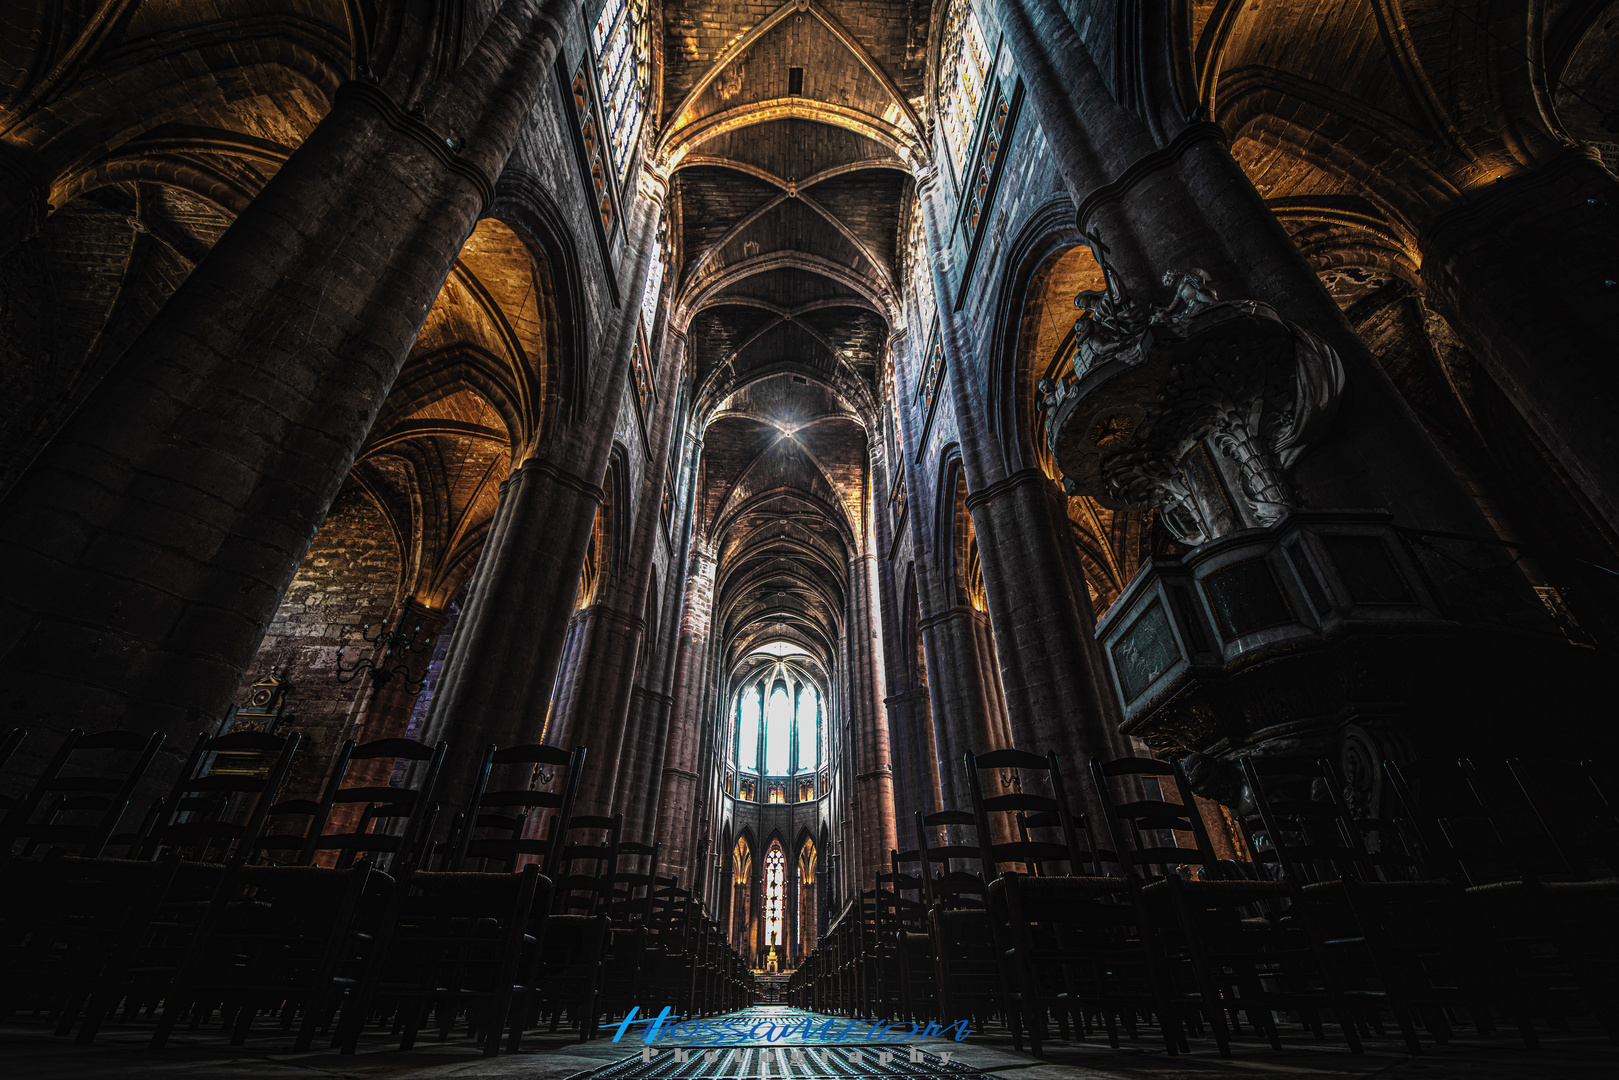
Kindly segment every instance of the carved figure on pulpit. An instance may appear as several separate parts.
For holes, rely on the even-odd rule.
[[[1211,286],[1211,279],[1207,272],[1199,268],[1194,268],[1184,271],[1169,271],[1163,275],[1162,284],[1176,290],[1169,304],[1156,310],[1149,321],[1155,325],[1177,322],[1218,300],[1218,296]]]

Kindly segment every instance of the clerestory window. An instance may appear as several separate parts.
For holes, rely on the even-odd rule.
[[[989,56],[986,42],[970,0],[953,0],[946,14],[939,63],[938,109],[943,124],[947,147],[958,181],[966,165],[966,157],[970,148],[980,104]]]
[[[733,765],[741,772],[784,777],[815,772],[820,767],[823,719],[819,691],[795,668],[775,663],[763,676],[749,682],[737,695],[734,717]]]
[[[649,84],[649,31],[647,21],[647,0],[607,0],[592,34],[612,161],[621,181],[625,178],[644,116]]]

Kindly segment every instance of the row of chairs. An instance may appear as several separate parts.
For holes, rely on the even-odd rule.
[[[1222,1055],[1246,1031],[1280,1048],[1284,1016],[1324,1039],[1328,1020],[1351,1050],[1390,1021],[1413,1052],[1420,1047],[1419,1029],[1443,1043],[1463,1018],[1484,1033],[1505,1022],[1535,1047],[1537,1021],[1562,1027],[1589,1016],[1619,1042],[1619,929],[1614,919],[1619,825],[1598,769],[1588,764],[1513,761],[1492,773],[1464,760],[1452,766],[1384,764],[1384,818],[1355,814],[1332,764],[1323,760],[1244,758],[1240,829],[1247,859],[1220,860],[1181,765],[1144,757],[1092,763],[1089,772],[1101,821],[1073,812],[1056,758],[1006,750],[966,758],[972,808],[916,816],[916,848],[891,853],[891,868],[841,914],[789,984],[793,1003],[823,1012],[1004,1022],[1038,1054],[1053,1018],[1066,1039],[1104,1030],[1111,1045],[1153,1023],[1170,1054],[1186,1050],[1192,1037],[1212,1036]]]
[[[565,1018],[582,1039],[594,1037],[603,1018],[671,1003],[697,1015],[736,1008],[752,997],[752,976],[697,899],[673,877],[658,876],[658,845],[622,838],[622,818],[576,814],[573,805],[586,752],[537,745],[485,749],[467,803],[439,830],[438,782],[450,749],[401,738],[342,745],[316,798],[279,798],[301,739],[246,731],[196,739],[180,776],[134,831],[118,832],[130,798],[162,747],[162,736],[72,732],[26,792],[6,799],[0,826],[0,1011],[44,1013],[86,1043],[121,1009],[123,1020],[156,1019],[151,1043],[161,1047],[179,1022],[197,1025],[217,1014],[240,1045],[257,1017],[272,1016],[305,1050],[319,1032],[350,1053],[367,1025],[387,1024],[407,1049],[430,1022],[447,1038],[460,1023],[492,1055],[547,1018],[553,1032]],[[12,730],[0,742],[0,774],[27,734]]]

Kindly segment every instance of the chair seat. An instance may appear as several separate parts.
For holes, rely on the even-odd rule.
[[[1128,885],[1123,879],[1093,876],[1030,877],[1016,878],[1019,894],[1026,904],[1032,902],[1047,902],[1115,895],[1125,892]],[[991,895],[1003,895],[1006,889],[1006,878],[991,882],[989,888]]]
[[[1143,890],[1143,894],[1148,900],[1168,894],[1173,888],[1182,891],[1192,903],[1208,906],[1242,906],[1263,900],[1285,898],[1291,891],[1291,886],[1283,882],[1239,880],[1223,881],[1188,881],[1180,879],[1166,880],[1149,883]]]

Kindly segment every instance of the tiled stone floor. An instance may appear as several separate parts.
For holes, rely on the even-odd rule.
[[[523,1052],[486,1060],[468,1041],[424,1042],[408,1053],[380,1033],[366,1037],[358,1054],[346,1057],[320,1048],[300,1055],[288,1050],[290,1039],[270,1030],[250,1037],[246,1046],[234,1049],[217,1029],[177,1033],[166,1050],[148,1051],[149,1025],[112,1025],[87,1048],[53,1036],[49,1024],[14,1021],[0,1025],[0,1079],[9,1080],[376,1080],[559,1080],[584,1074],[637,1052],[640,1045],[603,1038],[584,1044],[562,1034],[536,1032],[525,1038]],[[1209,1040],[1196,1041],[1192,1053],[1169,1058],[1158,1044],[1145,1040],[1112,1051],[1104,1042],[1047,1044],[1043,1060],[1013,1050],[1007,1033],[991,1031],[963,1042],[931,1041],[920,1044],[931,1052],[950,1048],[958,1061],[1000,1080],[1189,1080],[1250,1077],[1268,1080],[1354,1080],[1373,1077],[1422,1077],[1428,1080],[1511,1080],[1530,1078],[1581,1080],[1619,1076],[1619,1050],[1593,1030],[1543,1035],[1543,1049],[1532,1053],[1505,1032],[1487,1039],[1460,1035],[1449,1045],[1412,1056],[1396,1038],[1372,1038],[1364,1055],[1349,1055],[1338,1042],[1290,1041],[1279,1053],[1260,1043],[1240,1040],[1231,1059],[1220,1059]]]

